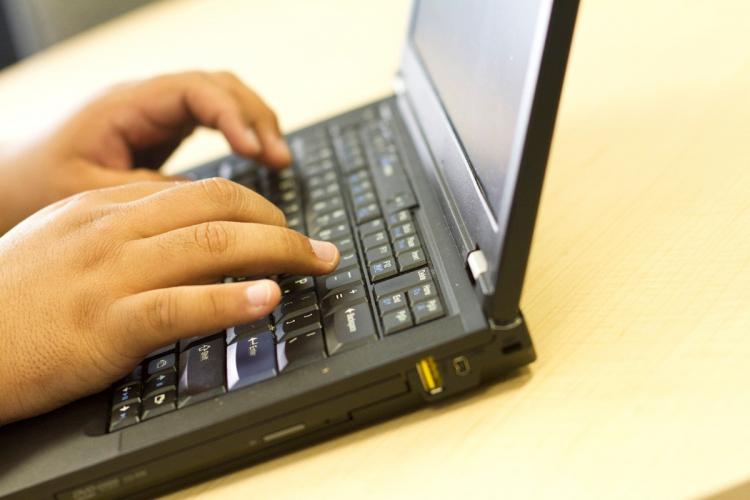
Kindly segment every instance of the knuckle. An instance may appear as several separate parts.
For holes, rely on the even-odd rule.
[[[195,226],[194,235],[195,242],[198,247],[210,255],[217,255],[225,253],[232,245],[234,238],[232,232],[227,225],[219,221],[212,221],[199,224]]]
[[[201,180],[198,184],[204,195],[212,202],[222,206],[236,204],[240,198],[240,194],[237,185],[231,181],[227,179],[219,177],[212,178]]]
[[[206,303],[209,309],[210,317],[215,318],[219,318],[223,317],[224,308],[223,305],[223,301],[221,301],[217,293],[213,292],[207,293],[207,299]]]
[[[280,232],[281,245],[284,256],[293,256],[297,258],[302,256],[306,256],[309,252],[308,249],[309,245],[306,240],[306,237],[295,231],[288,229],[281,229]]]
[[[146,313],[146,320],[151,330],[160,332],[168,330],[174,327],[177,316],[177,306],[175,298],[172,293],[165,292],[157,294],[151,302]]]

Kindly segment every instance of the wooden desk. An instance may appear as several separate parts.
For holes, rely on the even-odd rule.
[[[750,3],[738,0],[708,1],[585,0],[582,6],[523,301],[540,359],[520,375],[452,404],[424,410],[200,485],[177,495],[249,498],[412,498],[680,498],[707,495],[750,479],[750,152],[750,41],[747,30]],[[247,79],[277,107],[288,129],[388,92],[408,11],[405,1],[352,2],[332,0],[298,2],[194,0],[161,3],[71,41],[0,75],[0,138],[18,137],[45,124],[97,88],[118,80],[191,67],[230,68]],[[222,141],[203,133],[179,153],[170,166],[177,168],[224,151]]]

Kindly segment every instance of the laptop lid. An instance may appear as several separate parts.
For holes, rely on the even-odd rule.
[[[497,324],[515,322],[519,316],[518,306],[540,193],[578,4],[577,0],[415,0],[400,72],[401,89],[428,145],[435,164],[434,178],[445,188],[443,206],[449,216],[454,236],[461,247],[488,317]]]

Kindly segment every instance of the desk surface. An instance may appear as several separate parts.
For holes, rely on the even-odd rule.
[[[177,494],[176,498],[206,495],[263,498],[396,498],[585,497],[659,498],[696,497],[720,491],[750,479],[750,172],[750,55],[747,31],[750,3],[739,0],[711,1],[584,0],[582,7],[522,302],[540,359],[518,376],[446,406],[431,408],[220,478]],[[98,88],[119,80],[193,67],[230,68],[254,85],[276,106],[286,127],[292,128],[388,92],[409,10],[404,1],[355,2],[328,0],[288,2],[195,0],[160,3],[79,37],[0,74],[0,139],[11,140],[44,126]],[[202,132],[170,163],[174,169],[223,152],[223,142],[214,135]]]

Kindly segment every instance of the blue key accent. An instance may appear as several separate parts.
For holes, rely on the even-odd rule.
[[[242,338],[227,347],[227,384],[230,391],[256,383],[266,379],[274,377],[277,373],[276,360],[276,350],[273,332],[266,332],[258,335]]]

